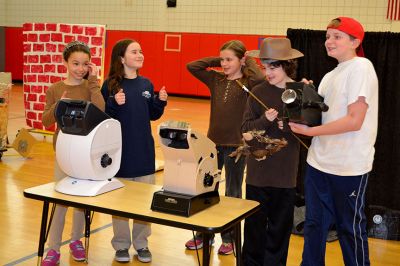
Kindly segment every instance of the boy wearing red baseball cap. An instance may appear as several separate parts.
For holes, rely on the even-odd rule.
[[[337,67],[323,77],[317,92],[324,97],[324,102],[330,107],[328,111],[322,113],[322,125],[314,127],[310,127],[293,123],[289,123],[293,132],[313,137],[308,153],[305,181],[306,217],[304,232],[304,245],[302,265],[325,265],[325,253],[327,233],[331,223],[335,222],[345,265],[370,265],[366,225],[366,218],[364,210],[365,202],[365,194],[369,173],[372,168],[378,120],[378,80],[372,63],[364,57],[361,45],[364,37],[364,29],[358,21],[347,17],[338,17],[330,22],[327,28],[325,45],[328,55],[337,59],[339,63]]]

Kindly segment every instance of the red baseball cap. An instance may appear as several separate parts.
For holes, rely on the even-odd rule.
[[[331,28],[339,30],[345,33],[350,35],[355,38],[360,40],[360,48],[357,53],[360,56],[364,56],[363,50],[361,44],[363,40],[365,32],[363,26],[356,20],[352,18],[346,17],[339,17],[334,19],[328,24],[327,29]]]

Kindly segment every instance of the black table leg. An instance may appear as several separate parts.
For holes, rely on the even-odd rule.
[[[91,211],[86,209],[84,212],[85,218],[85,262],[88,263],[88,257],[89,247],[90,229],[91,215]]]
[[[203,262],[202,265],[205,266],[209,266],[210,264],[210,241],[212,234],[207,233],[203,233],[203,259],[202,257]]]
[[[42,216],[41,226],[40,233],[39,245],[38,250],[38,258],[37,265],[41,265],[42,259],[43,259],[45,240],[46,242],[46,237],[47,223],[49,206],[49,202],[44,201],[43,205]]]
[[[236,259],[236,265],[241,266],[243,263],[241,253],[241,223],[239,222],[234,226],[235,236],[235,241]]]

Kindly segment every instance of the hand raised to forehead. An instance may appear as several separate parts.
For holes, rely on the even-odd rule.
[[[97,77],[99,69],[96,64],[92,63],[93,62],[88,62],[88,68],[89,76],[95,76]]]

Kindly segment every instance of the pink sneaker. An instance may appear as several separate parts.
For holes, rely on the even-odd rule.
[[[228,255],[233,253],[233,244],[231,243],[222,243],[218,251],[219,254],[224,255]]]
[[[185,245],[187,249],[191,250],[195,250],[197,245],[197,249],[199,249],[203,248],[203,240],[201,236],[197,237],[196,238],[196,242],[193,238],[188,241],[187,241]],[[210,246],[213,245],[214,241],[214,238],[211,238],[209,244]]]
[[[42,260],[41,265],[44,266],[55,266],[59,264],[60,260],[60,253],[52,249],[50,250],[49,250],[44,260]]]
[[[75,240],[77,241],[74,241],[69,244],[70,250],[70,252],[75,261],[84,261],[86,258],[86,253],[81,241],[79,240]]]

